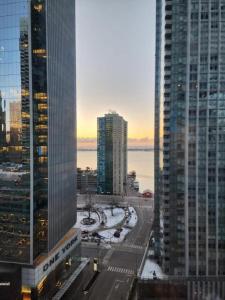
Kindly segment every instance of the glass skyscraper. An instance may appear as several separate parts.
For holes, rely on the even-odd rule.
[[[127,171],[127,122],[120,116],[117,113],[114,112],[107,114],[103,117],[98,118],[97,151],[97,168],[98,172],[97,179],[97,187],[98,193],[103,194],[107,194],[122,195],[126,193]]]
[[[205,289],[223,291],[216,278],[225,275],[225,139],[225,0],[165,0],[165,45],[164,78],[164,165],[163,173],[164,189],[163,201],[164,218],[164,269],[167,274],[198,277],[207,276]]]
[[[75,186],[76,154],[76,141],[75,137],[76,119],[75,72],[75,0],[20,0],[16,1],[0,0],[0,262],[11,263],[26,265],[33,265],[38,256],[48,254],[72,227],[76,221],[76,190]]]
[[[156,30],[155,59],[155,117],[154,148],[154,207],[154,226],[155,248],[155,252],[156,256],[160,256],[160,216],[161,206],[162,182],[162,177],[161,173],[162,168],[161,163],[161,156],[162,156],[160,147],[161,147],[160,143],[161,125],[162,127],[161,116],[161,70],[162,48],[162,6],[163,0],[156,0]]]

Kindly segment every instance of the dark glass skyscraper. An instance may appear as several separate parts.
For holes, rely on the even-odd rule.
[[[191,0],[167,0],[165,6],[165,44],[164,81],[164,198],[164,270],[171,275],[195,276],[197,277],[206,276],[203,290],[213,291],[222,289],[216,278],[220,277],[225,275],[225,180],[225,40],[225,0],[203,0],[199,1]]]
[[[160,144],[160,131],[162,125],[161,118],[161,73],[162,41],[162,0],[156,0],[156,33],[155,56],[155,121],[154,144],[154,189],[155,193],[154,198],[154,225],[155,247],[155,252],[156,256],[160,255],[160,218],[161,196],[162,192],[161,171],[160,159],[161,155]]]
[[[22,0],[16,1],[0,0],[0,134],[0,258],[1,262],[33,265],[36,259],[41,255],[49,253],[72,227],[76,221],[76,190],[75,186],[76,154],[76,142],[75,135],[76,129],[75,54],[75,0]]]

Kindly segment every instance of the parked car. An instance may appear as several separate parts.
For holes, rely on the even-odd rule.
[[[92,236],[100,239],[101,237],[98,232],[94,232],[93,231]]]
[[[80,233],[84,234],[88,234],[90,232],[88,230],[84,230]]]

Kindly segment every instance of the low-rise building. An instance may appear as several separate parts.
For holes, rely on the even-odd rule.
[[[77,189],[80,194],[90,193],[97,193],[97,170],[93,170],[87,167],[84,171],[80,168],[77,169]]]

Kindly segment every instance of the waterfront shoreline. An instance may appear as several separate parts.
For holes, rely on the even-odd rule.
[[[135,151],[128,151],[128,173],[135,170],[137,175],[137,180],[139,181],[140,191],[141,192],[146,189],[151,189],[154,193],[154,151],[144,151],[139,149]],[[92,170],[97,168],[97,150],[91,150],[86,151],[82,150],[78,150],[77,157],[78,155],[77,163],[77,167],[84,169],[89,166]]]

